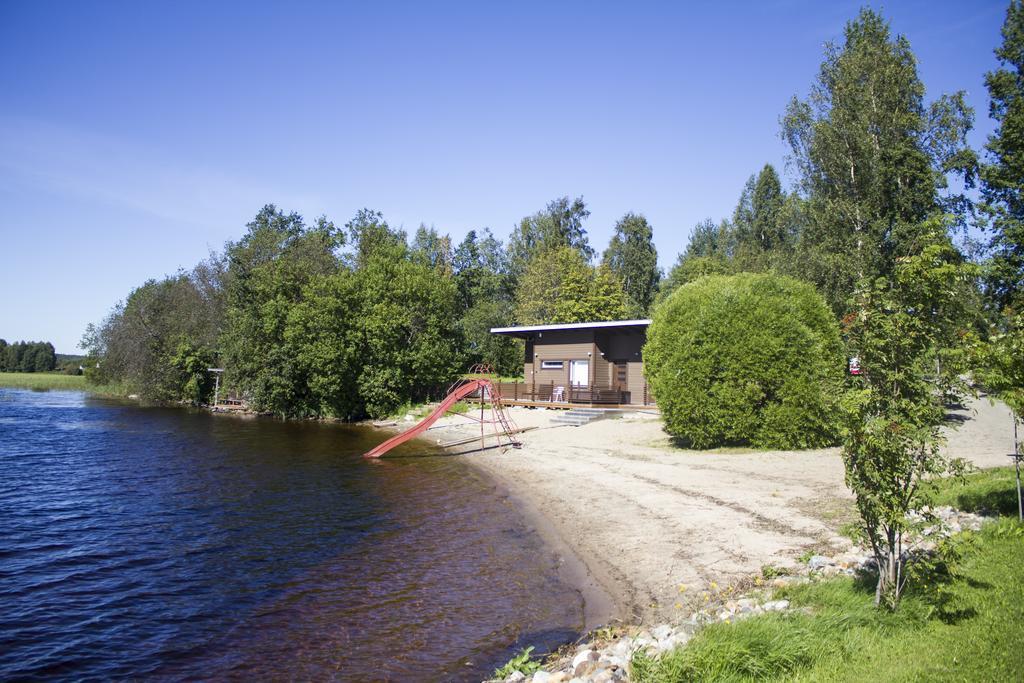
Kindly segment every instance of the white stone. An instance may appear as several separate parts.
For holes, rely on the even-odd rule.
[[[633,639],[632,644],[634,650],[646,648],[652,645],[653,640],[640,636],[638,636]]]
[[[816,569],[820,569],[826,566],[833,564],[833,561],[827,557],[819,555],[813,555],[808,562],[808,567],[813,570]]]
[[[551,674],[544,670],[539,670],[532,675],[531,681],[534,683],[548,683],[551,676]]]
[[[631,639],[627,638],[622,638],[615,642],[610,649],[610,652],[613,656],[625,658],[629,657],[632,651],[633,647]]]
[[[587,649],[578,653],[572,660],[572,669],[575,670],[581,663],[592,660],[598,660],[598,655],[593,649]]]
[[[659,642],[658,647],[658,652],[668,652],[683,646],[687,643],[689,636],[684,632],[679,632],[664,640]]]
[[[516,670],[505,680],[509,683],[518,683],[525,680],[526,676],[520,671]]]
[[[783,611],[787,609],[790,604],[788,600],[776,600],[764,604],[763,609],[766,611]]]
[[[652,630],[652,634],[655,639],[659,641],[667,638],[671,635],[672,631],[671,627],[667,624],[663,624],[656,627]]]
[[[610,666],[617,667],[621,669],[625,669],[627,665],[626,659],[613,655],[607,655],[602,657],[600,661],[605,662]]]

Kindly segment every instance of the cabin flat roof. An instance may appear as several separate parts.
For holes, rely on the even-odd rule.
[[[560,324],[491,328],[490,333],[497,334],[518,335],[546,331],[604,328],[646,327],[651,323],[651,319],[637,319],[635,320],[626,320],[606,321]]]

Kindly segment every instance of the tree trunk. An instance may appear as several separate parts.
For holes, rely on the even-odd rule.
[[[884,557],[875,557],[879,562],[879,570],[878,581],[876,585],[875,606],[880,606],[884,597],[889,608],[894,610],[898,604],[900,596],[900,556],[895,538],[889,538]]]

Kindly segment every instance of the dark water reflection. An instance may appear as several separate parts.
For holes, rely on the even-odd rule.
[[[176,409],[142,408],[68,392],[0,391],[0,679],[23,677],[267,678],[370,680],[478,679],[508,658],[517,641],[552,646],[571,636],[582,620],[579,594],[559,581],[553,559],[493,485],[456,457],[403,457],[369,463],[358,456],[384,436],[346,426],[223,417]],[[424,455],[422,446],[408,446],[400,455]]]

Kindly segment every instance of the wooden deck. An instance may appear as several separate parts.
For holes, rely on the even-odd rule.
[[[503,403],[510,405],[537,407],[570,409],[576,407],[629,409],[636,410],[655,408],[653,397],[649,395],[645,384],[642,396],[634,396],[629,392],[616,389],[573,386],[567,387],[552,383],[534,384],[523,382],[495,382],[494,385]],[[480,398],[477,392],[473,397]]]
[[[646,405],[626,404],[604,403],[591,403],[575,402],[571,403],[563,402],[540,401],[517,399],[507,399],[503,397],[501,402],[507,406],[515,406],[541,408],[556,409],[591,408],[602,408],[632,411],[651,410],[658,410],[658,406],[652,402]]]

